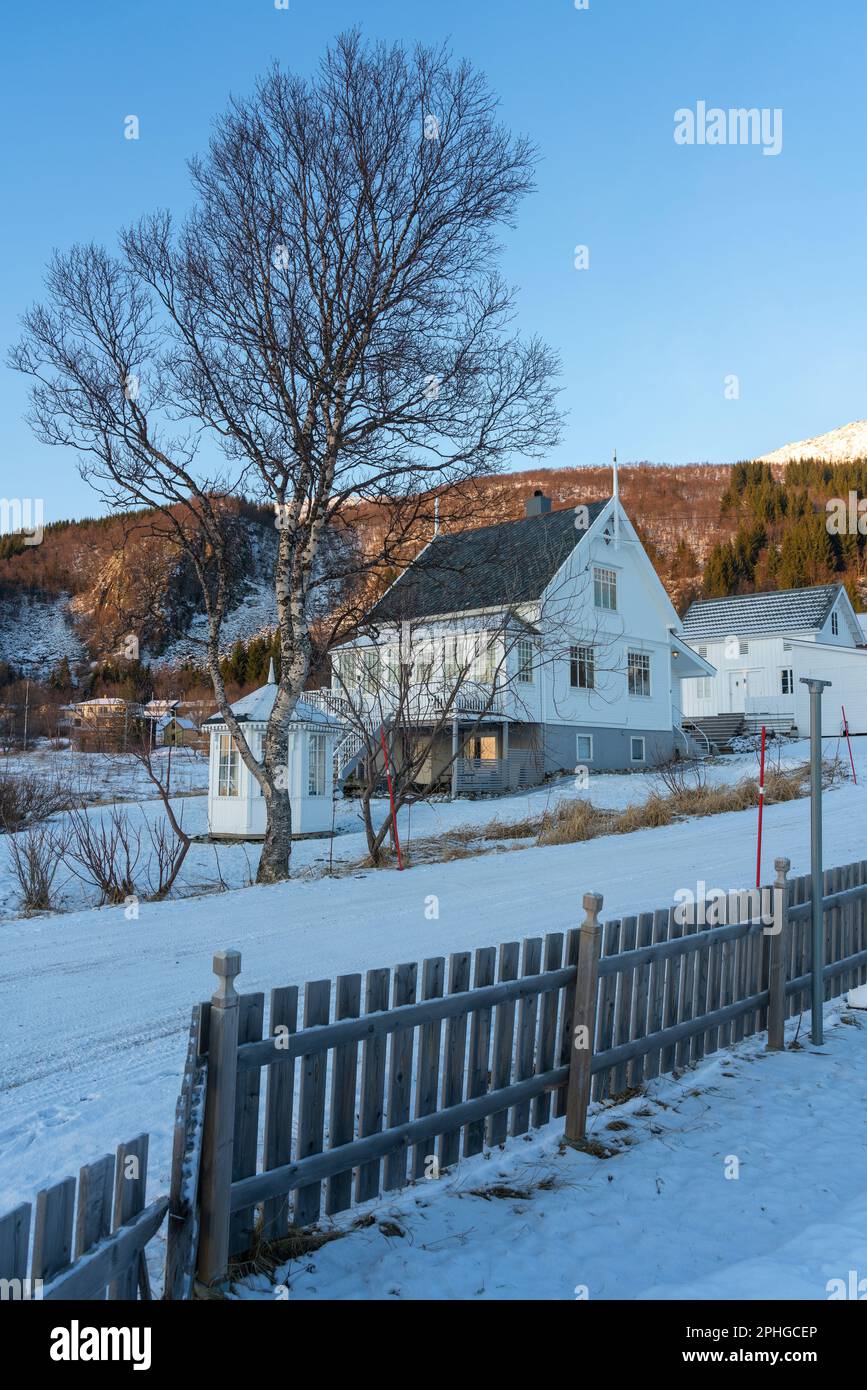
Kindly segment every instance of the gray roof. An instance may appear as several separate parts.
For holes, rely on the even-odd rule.
[[[766,634],[781,632],[818,630],[823,626],[842,586],[837,583],[808,588],[744,595],[712,600],[693,602],[681,623],[683,635],[693,645],[697,640],[722,638],[729,635]]]
[[[586,532],[575,528],[576,510],[572,507],[475,529],[439,535],[421,553],[367,615],[367,622],[378,624],[527,602],[539,599],[550,581]],[[607,505],[607,500],[586,504],[591,526]]]

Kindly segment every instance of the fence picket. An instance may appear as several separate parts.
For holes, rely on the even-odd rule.
[[[446,1021],[443,1090],[443,1106],[447,1108],[458,1103],[463,1099],[466,1046],[469,1014],[463,1013]],[[471,952],[459,952],[450,956],[448,987],[450,995],[466,992],[470,987]],[[439,1139],[439,1160],[440,1170],[449,1167],[459,1160],[460,1153],[460,1129],[444,1132]]]
[[[516,1064],[516,1080],[523,1080],[533,1076],[534,1068],[539,995],[533,994],[521,1000],[518,1009]],[[525,977],[537,975],[541,970],[543,938],[526,938],[522,946],[521,974]],[[530,1117],[530,1101],[525,1101],[514,1107],[511,1116],[511,1133],[514,1137],[528,1132]]]
[[[471,1018],[467,1094],[468,1099],[476,1098],[485,1094],[489,1086],[489,1061],[492,1009],[487,1007],[474,1010]],[[495,948],[481,948],[475,952],[474,977],[474,987],[493,984],[497,957]],[[466,1125],[464,1131],[464,1156],[467,1157],[482,1151],[484,1144],[484,1121],[475,1121]]]
[[[27,1267],[31,1218],[31,1203],[22,1203],[0,1219],[0,1279],[17,1280],[22,1286],[27,1277]]]
[[[118,1146],[116,1153],[113,1225],[115,1232],[133,1221],[145,1208],[148,1161],[149,1136],[145,1133]],[[135,1300],[137,1284],[144,1298],[150,1298],[150,1293],[144,1256],[140,1255],[109,1287],[109,1298],[113,1300]]]
[[[439,1020],[422,1025],[420,1030],[418,1063],[416,1083],[415,1114],[416,1118],[435,1113],[438,1108],[439,1078],[442,1024]],[[425,1000],[443,997],[445,973],[445,958],[439,957],[424,960],[422,974],[422,996]],[[416,1145],[414,1149],[412,1168],[414,1178],[424,1177],[427,1171],[428,1160],[435,1157],[436,1145],[432,1139],[427,1139]]]
[[[650,975],[651,965],[639,966],[635,973],[632,1014],[629,1032],[630,1039],[643,1036],[649,1031],[648,1023]],[[636,943],[638,947],[648,946],[652,943],[653,921],[653,912],[646,912],[639,915],[637,924]],[[645,1057],[635,1059],[629,1064],[627,1074],[627,1083],[629,1087],[640,1086],[644,1080]]]
[[[618,975],[618,987],[615,1005],[614,1032],[614,1045],[618,1046],[629,1041],[632,1019],[632,1002],[634,987],[634,970],[627,970]],[[634,949],[636,944],[638,919],[635,915],[622,918],[621,926],[620,951],[628,951]],[[614,1070],[611,1082],[611,1096],[623,1094],[627,1086],[627,1063],[621,1063]]]
[[[559,991],[551,990],[541,995],[538,1048],[536,1070],[537,1074],[544,1074],[553,1068],[555,1053]],[[561,932],[546,934],[544,948],[544,968],[546,972],[559,969],[562,961],[564,937]],[[551,1109],[551,1094],[543,1094],[534,1098],[531,1107],[533,1126],[538,1127],[549,1122]]]
[[[263,1153],[263,1170],[268,1171],[288,1163],[291,1158],[295,1076],[295,1063],[294,1059],[267,1068]],[[279,1052],[279,1043],[297,1030],[298,986],[283,986],[271,990],[269,1009],[269,1036],[275,1040],[275,1054]],[[289,1224],[289,1202],[287,1196],[269,1199],[263,1204],[262,1225],[264,1239],[278,1239],[286,1235]]]
[[[614,1013],[616,997],[617,981],[616,975],[602,977],[599,988],[597,1015],[597,1039],[594,1053],[606,1050],[612,1046],[615,1023]],[[618,954],[621,924],[619,920],[613,920],[604,924],[603,935],[602,956],[606,957]],[[597,1100],[609,1097],[611,1078],[609,1072],[600,1072],[593,1078],[592,1091],[592,1098]]]
[[[387,1115],[387,1126],[391,1128],[406,1121],[410,1117],[415,1032],[414,1028],[402,1028],[393,1035],[391,1043]],[[416,1002],[418,964],[411,963],[397,966],[394,973],[393,992],[393,1005],[397,1007]],[[385,1158],[383,1173],[383,1189],[388,1190],[405,1187],[407,1179],[407,1154],[405,1148]]]
[[[336,1148],[352,1141],[354,1135],[358,1056],[358,1042],[349,1042],[334,1049],[329,1127],[329,1148]],[[338,976],[336,994],[336,1019],[357,1018],[360,1013],[361,991],[361,974]],[[350,1208],[352,1199],[352,1168],[328,1179],[326,1187],[326,1214],[331,1215]]]
[[[254,1068],[239,1076],[236,1087],[233,1150],[232,1181],[236,1181],[256,1173],[261,1072],[260,1068]],[[238,1044],[262,1040],[264,1012],[264,993],[250,993],[240,995]],[[229,1255],[246,1253],[252,1247],[255,1236],[256,1209],[251,1207],[233,1213],[230,1224]]]
[[[494,1027],[491,1085],[492,1090],[502,1089],[510,1085],[511,1077],[516,1006],[514,1000],[497,1006]],[[499,968],[498,977],[501,981],[517,979],[518,975],[520,955],[520,944],[515,942],[501,944],[499,954]],[[509,1110],[503,1110],[489,1116],[487,1123],[487,1143],[491,1147],[504,1143],[508,1133]]]
[[[110,1234],[111,1226],[115,1157],[109,1154],[93,1163],[81,1167],[79,1175],[75,1249],[75,1259],[79,1258]]]
[[[302,1056],[300,1070],[298,1153],[299,1160],[323,1150],[327,1068],[327,1053],[317,1052]],[[304,988],[304,1029],[328,1023],[330,1018],[331,985],[329,980],[307,982]],[[297,1188],[295,1199],[295,1225],[307,1225],[319,1219],[321,1199],[321,1181]]]
[[[362,1073],[359,1115],[359,1138],[368,1137],[382,1130],[385,1073],[386,1039],[376,1035],[364,1041],[362,1051]],[[390,975],[389,969],[380,968],[367,971],[365,986],[365,1015],[387,1010]],[[380,1183],[380,1159],[374,1159],[360,1165],[357,1172],[355,1200],[358,1204],[378,1196]]]

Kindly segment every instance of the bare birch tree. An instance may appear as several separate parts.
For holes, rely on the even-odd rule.
[[[309,80],[274,68],[218,121],[207,155],[191,162],[195,207],[179,227],[167,210],[144,218],[123,234],[118,255],[89,244],[55,256],[47,275],[47,302],[29,311],[12,364],[33,378],[32,419],[40,439],[78,450],[85,474],[116,508],[148,507],[193,567],[209,622],[207,663],[220,713],[267,801],[267,825],[258,880],[271,881],[287,876],[292,826],[288,792],[277,772],[286,757],[286,727],[315,657],[314,629],[338,589],[396,564],[427,519],[432,491],[495,470],[512,456],[541,457],[558,439],[553,354],[538,340],[523,341],[513,329],[514,295],[497,272],[497,235],[532,185],[535,150],[499,124],[495,99],[482,76],[441,49],[368,46],[355,32],[340,36]],[[233,519],[225,499],[244,494],[274,506],[278,535],[274,575],[282,671],[259,763],[228,705],[219,667],[223,618],[233,602]],[[350,520],[364,502],[384,505],[390,519],[373,554],[353,543]]]

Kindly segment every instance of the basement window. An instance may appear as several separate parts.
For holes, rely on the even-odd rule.
[[[645,741],[644,737],[631,737],[631,759],[633,763],[645,763]]]

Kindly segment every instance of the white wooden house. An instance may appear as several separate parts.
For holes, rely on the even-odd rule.
[[[330,829],[332,818],[333,765],[334,751],[344,732],[341,723],[324,709],[298,700],[287,732],[286,773],[291,806],[293,835],[321,833]],[[219,711],[204,721],[203,730],[210,738],[208,797],[209,833],[215,838],[261,839],[266,829],[266,804],[257,780],[247,768]],[[261,759],[264,735],[277,693],[272,661],[267,683],[230,706],[256,757]]]
[[[838,584],[694,602],[684,617],[683,632],[691,647],[715,668],[715,673],[683,682],[683,715],[712,734],[713,722],[727,718],[731,729],[741,720],[748,731],[763,724],[780,732],[809,733],[809,694],[801,679],[812,676],[832,682],[823,697],[823,728],[830,733],[841,729],[843,707],[852,733],[867,733],[867,650],[864,633],[844,588]]]
[[[618,498],[559,511],[538,491],[520,520],[435,537],[368,614],[357,638],[334,651],[332,689],[320,695],[339,707],[341,692],[355,702],[369,694],[372,721],[388,706],[388,675],[410,660],[413,677],[422,663],[426,673],[413,716],[419,729],[437,730],[442,708],[448,709],[448,724],[436,737],[423,777],[435,783],[457,750],[451,790],[500,789],[539,782],[548,774],[586,766],[589,770],[638,769],[695,749],[681,727],[681,682],[684,677],[713,675],[713,667],[683,642],[678,616]],[[470,674],[449,704],[451,652],[456,641],[475,644]],[[346,737],[338,748],[337,771],[341,781],[351,775],[363,753],[363,738],[357,733]]]

